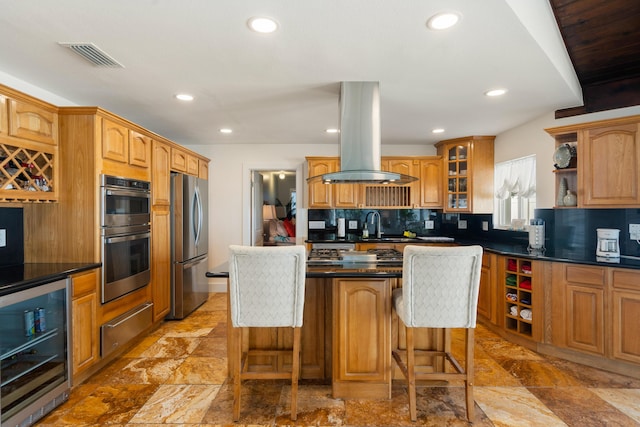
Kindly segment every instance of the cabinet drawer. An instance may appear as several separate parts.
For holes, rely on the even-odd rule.
[[[570,266],[566,266],[566,280],[570,282],[593,285],[600,286],[604,286],[606,279],[606,269],[599,267]]]
[[[614,288],[619,288],[635,290],[640,291],[640,272],[629,270],[620,270],[612,269],[612,282]]]
[[[97,291],[97,278],[98,270],[91,270],[93,271],[72,276],[72,297],[74,298]]]

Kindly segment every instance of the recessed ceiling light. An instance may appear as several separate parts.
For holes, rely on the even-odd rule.
[[[504,89],[500,88],[501,89],[494,89],[486,91],[485,94],[486,96],[493,97],[504,95],[507,91],[508,90]]]
[[[187,94],[179,94],[175,95],[176,98],[182,101],[191,101],[195,98],[191,95]]]
[[[457,12],[441,12],[429,18],[427,22],[427,27],[433,30],[442,30],[450,28],[457,24],[461,18],[461,14]]]
[[[442,133],[446,130],[442,128],[436,128],[432,130],[432,133],[437,134]]]
[[[335,128],[329,128],[324,132],[331,134],[339,133],[339,130]]]
[[[248,20],[248,25],[250,29],[256,32],[263,33],[270,33],[275,32],[278,28],[278,23],[274,20],[270,18],[262,17],[253,17]]]
[[[279,175],[279,179],[282,180],[286,179],[285,178],[285,173],[283,172],[282,171]]]
[[[228,128],[223,128],[219,129],[219,132],[225,134],[230,134],[234,131],[232,129]]]

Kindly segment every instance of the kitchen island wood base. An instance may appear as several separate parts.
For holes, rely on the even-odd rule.
[[[390,399],[392,379],[402,376],[392,363],[391,350],[397,347],[404,348],[404,334],[398,334],[398,321],[391,309],[391,292],[399,283],[398,278],[390,275],[378,278],[373,271],[370,275],[323,278],[307,277],[305,296],[304,319],[302,329],[301,368],[301,379],[325,380],[332,383],[332,397],[346,399]],[[268,350],[280,350],[292,345],[292,328],[255,328],[245,336],[243,352],[250,348]],[[291,359],[262,357],[249,360],[252,370],[283,372],[291,371]],[[424,330],[416,346],[426,350],[442,350],[444,345],[443,332],[439,330]],[[442,369],[441,361],[431,358],[422,359],[423,368],[430,371]],[[229,300],[227,295],[229,332],[227,336],[228,348],[233,348],[235,341],[231,328]],[[235,361],[228,357],[228,371],[231,378]]]

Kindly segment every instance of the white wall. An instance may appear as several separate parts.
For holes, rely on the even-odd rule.
[[[496,163],[535,154],[537,166],[536,174],[537,182],[537,197],[536,204],[538,208],[553,208],[555,201],[555,179],[553,173],[553,155],[555,148],[553,138],[543,129],[561,126],[640,114],[640,106],[612,110],[555,120],[553,111],[538,118],[497,135],[495,143],[495,154],[494,159]]]

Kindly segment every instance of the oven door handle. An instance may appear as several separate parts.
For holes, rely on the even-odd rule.
[[[119,189],[113,190],[115,189],[105,189],[105,194],[108,196],[114,196],[112,195],[121,196],[125,196],[140,197],[149,199],[150,197],[150,193],[146,191],[125,190]]]
[[[129,241],[141,239],[146,238],[150,238],[150,233],[148,232],[146,233],[136,234],[132,235],[120,236],[115,237],[105,238],[105,242],[108,243],[116,243]]]

